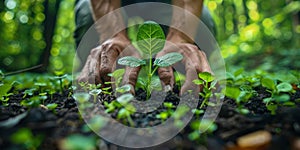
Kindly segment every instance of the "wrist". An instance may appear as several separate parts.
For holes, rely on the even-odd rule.
[[[188,43],[193,44],[194,42],[194,40],[185,34],[175,29],[171,28],[169,30],[168,36],[167,34],[166,40],[174,43]]]

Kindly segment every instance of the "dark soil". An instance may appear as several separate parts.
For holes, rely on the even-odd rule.
[[[250,110],[250,114],[243,115],[235,111],[237,106],[233,99],[225,98],[220,112],[215,122],[218,126],[217,130],[212,133],[203,135],[203,140],[192,141],[188,138],[188,134],[192,132],[191,126],[188,126],[169,142],[154,148],[155,149],[201,149],[206,146],[209,149],[223,149],[231,147],[227,145],[235,145],[237,139],[242,136],[256,131],[263,130],[272,134],[272,140],[268,149],[291,149],[294,145],[294,141],[300,137],[300,103],[296,102],[296,106],[292,107],[282,106],[277,109],[276,115],[272,115],[267,109],[264,103],[262,103],[262,99],[269,96],[264,88],[256,89],[258,95],[250,99],[244,106]],[[15,95],[10,96],[9,106],[4,106],[0,105],[0,150],[13,149],[21,149],[20,145],[11,143],[10,136],[21,128],[27,128],[31,129],[34,135],[44,135],[44,139],[39,149],[48,150],[59,149],[59,143],[69,135],[77,133],[89,136],[97,136],[92,132],[84,132],[83,128],[85,124],[78,112],[77,105],[72,97],[68,97],[69,91],[66,91],[62,94],[57,93],[53,95],[53,99],[47,98],[44,105],[51,103],[57,103],[58,105],[54,112],[41,107],[28,109],[19,104],[24,94],[21,90],[20,93]],[[156,115],[167,109],[161,105],[157,110],[146,114],[136,113],[131,115],[136,127],[146,127],[161,124],[161,120],[156,118]],[[179,99],[176,93],[169,93],[165,101],[172,102],[175,106],[178,105]],[[16,122],[9,125],[3,125],[4,122],[17,116],[24,116]],[[102,100],[101,105],[105,101],[112,101],[114,97],[102,94],[98,97]],[[298,88],[296,93],[290,96],[293,102],[300,97],[300,91]],[[124,149],[107,142],[105,142],[109,149]],[[143,91],[137,91],[137,99],[143,99],[144,95]],[[116,117],[117,111],[111,116]],[[199,118],[194,116],[194,120]]]

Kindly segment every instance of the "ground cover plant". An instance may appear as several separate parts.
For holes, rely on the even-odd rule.
[[[200,97],[198,109],[193,110],[194,114],[193,119],[187,127],[176,137],[182,140],[176,146],[184,148],[194,148],[204,146],[212,148],[223,147],[229,147],[233,145],[237,145],[242,146],[239,141],[246,135],[258,131],[267,132],[262,134],[254,135],[255,138],[260,138],[267,133],[271,135],[272,140],[268,141],[270,146],[278,144],[284,147],[289,146],[291,148],[296,141],[298,136],[297,124],[300,122],[298,116],[299,112],[300,98],[299,82],[297,77],[298,73],[296,71],[290,74],[290,81],[283,81],[282,75],[274,75],[263,72],[249,73],[239,70],[229,73],[227,77],[223,82],[227,82],[229,90],[223,91],[226,96],[219,116],[215,122],[209,126],[209,130],[205,133],[200,134],[199,129],[199,122],[205,110],[207,102],[202,108],[201,106],[205,99]],[[14,148],[23,149],[51,149],[58,148],[62,149],[91,147],[94,149],[115,146],[102,140],[89,129],[85,124],[78,113],[78,109],[74,99],[69,93],[72,92],[70,76],[68,74],[62,81],[63,92],[62,93],[59,79],[54,81],[52,76],[46,75],[31,75],[21,74],[16,76],[4,77],[1,81],[1,89],[3,85],[11,85],[10,89],[2,95],[9,100],[1,104],[0,122],[1,148],[6,149]],[[96,103],[104,106],[107,113],[111,114],[114,118],[127,125],[144,127],[156,125],[161,123],[172,115],[180,115],[184,114],[186,109],[182,108],[181,114],[174,114],[178,101],[175,95],[170,94],[174,97],[166,99],[164,103],[155,111],[142,116],[126,109],[123,104],[132,97],[125,94],[122,100],[116,100],[113,94],[105,94],[101,92],[97,95]],[[100,85],[91,85],[89,89],[99,89],[99,91],[84,96],[90,97],[90,102],[94,102],[94,95],[101,90]],[[270,87],[266,87],[266,78],[270,78],[274,84],[277,91],[274,93]],[[272,92],[275,94],[285,94],[289,95],[289,99],[280,99],[276,96],[272,96]],[[172,142],[168,142],[160,147],[172,147]],[[94,126],[101,126],[101,121],[95,121]],[[86,144],[78,146],[79,141],[85,141]],[[37,81],[46,85],[44,86],[36,85]],[[276,107],[276,109],[270,109],[270,105]],[[273,98],[269,102],[264,99]]]

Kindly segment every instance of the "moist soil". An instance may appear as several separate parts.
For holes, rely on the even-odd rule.
[[[211,149],[239,149],[233,147],[236,145],[237,139],[243,136],[256,131],[265,131],[271,134],[272,138],[268,146],[262,149],[290,149],[294,148],[300,138],[300,102],[294,100],[300,99],[300,90],[296,88],[296,93],[291,95],[291,101],[295,102],[296,106],[279,106],[274,116],[267,109],[262,99],[271,96],[262,86],[255,89],[258,94],[243,105],[251,112],[244,116],[236,111],[237,106],[234,100],[225,97],[219,114],[215,122],[217,129],[212,133],[203,134],[201,140],[191,141],[187,136],[193,131],[188,124],[177,136],[167,142],[151,149],[200,149],[204,148]],[[85,123],[79,114],[75,100],[69,94],[67,90],[62,93],[55,93],[52,99],[45,100],[44,105],[52,103],[59,104],[54,111],[48,110],[44,107],[30,108],[26,108],[20,105],[24,95],[22,91],[15,95],[10,96],[7,106],[0,105],[0,150],[13,149],[23,149],[20,145],[14,144],[10,141],[12,134],[22,128],[28,128],[32,130],[33,135],[44,135],[44,140],[38,149],[49,150],[60,149],[60,143],[68,136],[74,134],[79,134],[89,136],[96,136],[95,133],[83,131]],[[155,116],[160,113],[168,109],[161,105],[157,110],[144,114],[140,113],[136,113],[131,116],[135,127],[146,127],[158,125],[163,122]],[[179,102],[178,94],[178,89],[175,88],[175,93],[169,92],[164,102],[170,102],[177,106]],[[116,99],[112,96],[100,94],[98,103],[104,107],[104,101],[110,102]],[[145,99],[145,92],[139,89],[136,93],[136,99],[141,100]],[[126,149],[104,141],[103,144],[109,149]],[[14,119],[20,117],[17,121],[8,125],[4,123],[10,119]],[[110,115],[116,119],[118,110]],[[200,119],[194,115],[193,120]],[[203,101],[200,98],[199,104]]]

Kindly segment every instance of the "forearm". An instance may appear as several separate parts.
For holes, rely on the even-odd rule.
[[[125,35],[125,30],[123,30],[125,27],[124,21],[122,15],[120,11],[115,11],[117,9],[121,7],[121,0],[91,0],[91,5],[93,16],[93,18],[96,24],[95,27],[97,31],[100,35],[100,38],[101,42],[105,41],[110,38],[114,36],[116,36],[112,34],[120,34]],[[114,13],[110,13],[113,12],[114,11]]]
[[[166,40],[173,41],[187,43],[193,43],[195,34],[197,30],[198,24],[198,18],[200,18],[203,6],[203,0],[174,0],[172,1],[173,5],[180,7],[187,11],[182,11],[178,9],[174,8],[173,11],[173,15],[170,29]],[[197,19],[194,18],[197,17]]]

